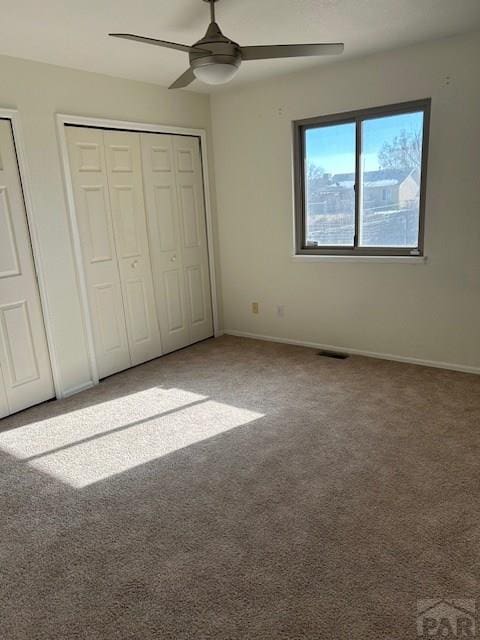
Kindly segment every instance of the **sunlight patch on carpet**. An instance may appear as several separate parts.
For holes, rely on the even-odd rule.
[[[215,401],[204,396],[179,389],[160,389],[156,388],[88,407],[50,419],[34,423],[0,434],[0,448],[32,467],[52,476],[75,488],[80,489],[166,455],[263,417],[263,414]]]

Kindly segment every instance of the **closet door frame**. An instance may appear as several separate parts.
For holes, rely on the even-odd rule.
[[[40,246],[39,236],[29,188],[29,174],[24,143],[24,138],[18,109],[4,108],[0,107],[0,119],[9,121],[11,126],[20,182],[24,203],[29,237],[31,246],[34,269],[36,277],[41,309],[54,388],[56,398],[61,399],[65,397],[64,386],[61,375],[59,363],[53,340],[53,321],[48,300],[45,274]]]
[[[199,138],[202,169],[208,253],[210,285],[214,336],[217,337],[224,333],[220,330],[219,323],[218,305],[215,272],[214,242],[207,151],[207,138],[205,129],[196,129],[156,124],[114,120],[88,117],[77,115],[57,114],[56,119],[61,161],[63,168],[63,175],[75,261],[75,265],[79,284],[88,348],[91,373],[91,385],[98,384],[99,378],[93,337],[92,320],[89,308],[86,279],[74,198],[73,186],[70,171],[66,133],[66,125],[73,125],[114,130],[131,131],[141,133],[159,133],[195,137]]]

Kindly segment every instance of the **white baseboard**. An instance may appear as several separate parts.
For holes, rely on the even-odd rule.
[[[256,334],[229,329],[225,329],[223,334],[260,340],[294,345],[334,351],[348,354],[412,364],[436,368],[445,369],[480,375],[480,367],[414,358],[390,354],[386,354],[343,347],[312,342],[291,339],[272,336]]]

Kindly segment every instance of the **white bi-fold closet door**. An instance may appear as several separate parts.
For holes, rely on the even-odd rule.
[[[67,132],[77,215],[88,287],[88,292],[99,376],[103,377],[161,355],[160,337],[156,316],[146,223],[141,166],[140,142],[137,134],[73,127],[68,127]]]
[[[32,254],[27,221],[12,131],[10,121],[0,119],[0,417],[7,415],[51,398],[54,394],[50,362],[37,283]]]
[[[152,264],[158,315],[164,354],[211,336],[213,331],[209,272],[202,169],[199,142],[198,138],[187,136],[146,133],[141,135],[145,196],[150,237]]]
[[[67,126],[67,136],[78,226],[82,249],[99,376],[103,377],[212,335],[211,304],[200,157],[196,138],[185,138],[178,148],[179,159],[175,160],[176,136],[159,136],[151,134]],[[185,182],[182,173],[188,174],[190,197],[185,195],[180,186]],[[157,174],[172,176],[168,185],[154,179]]]

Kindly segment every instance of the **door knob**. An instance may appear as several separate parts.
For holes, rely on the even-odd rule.
[[[132,260],[131,267],[135,269],[136,268],[138,264],[138,260],[134,260],[133,262]]]
[[[175,262],[176,260],[176,255],[173,255],[171,258],[171,262]]]

